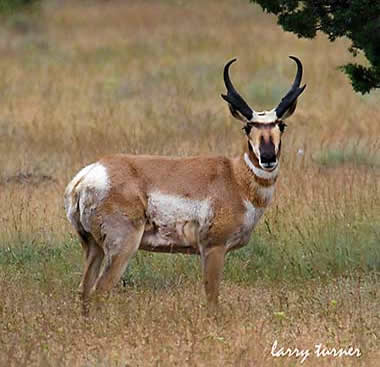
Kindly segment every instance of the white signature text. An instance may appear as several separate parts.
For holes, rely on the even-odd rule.
[[[290,348],[280,347],[277,340],[275,340],[272,345],[271,354],[274,357],[290,357],[299,358],[301,364],[305,362],[307,358],[309,358],[313,353],[317,358],[330,357],[334,357],[338,358],[343,357],[360,357],[361,353],[359,348],[354,348],[353,346],[349,346],[345,348],[330,348],[326,347],[321,343],[314,345],[314,349]]]

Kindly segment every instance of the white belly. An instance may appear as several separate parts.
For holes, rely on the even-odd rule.
[[[197,242],[207,237],[207,234],[213,218],[213,212],[210,199],[200,200],[196,200],[178,196],[165,194],[158,192],[154,192],[149,195],[146,216],[147,214],[147,226],[142,241],[142,247],[156,248],[191,247],[199,247]]]

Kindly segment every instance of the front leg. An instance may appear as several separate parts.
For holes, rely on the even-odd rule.
[[[219,288],[220,283],[222,278],[224,263],[224,259],[226,251],[225,247],[222,245],[217,246],[208,247],[201,249],[201,257],[203,276],[204,283],[207,301],[210,306],[216,306],[218,302]]]

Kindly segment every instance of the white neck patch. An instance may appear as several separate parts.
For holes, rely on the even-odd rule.
[[[264,179],[272,179],[276,177],[277,178],[279,165],[272,171],[270,172],[268,172],[255,166],[254,165],[249,158],[248,154],[246,153],[244,153],[244,160],[247,165],[252,172],[258,177]]]

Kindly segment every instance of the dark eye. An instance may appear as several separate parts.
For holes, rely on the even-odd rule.
[[[281,132],[282,133],[284,132],[286,127],[287,127],[287,124],[281,121],[278,125]]]

